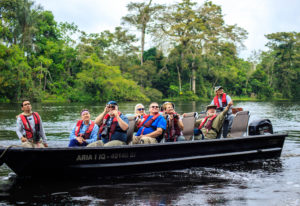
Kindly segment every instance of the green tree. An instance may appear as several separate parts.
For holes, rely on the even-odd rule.
[[[159,13],[165,7],[162,5],[155,4],[151,5],[153,0],[149,0],[148,4],[144,3],[145,2],[140,3],[132,2],[127,5],[128,12],[132,12],[131,13],[122,18],[123,22],[123,24],[128,24],[136,27],[138,31],[142,32],[141,33],[141,53],[140,60],[142,66],[143,64],[143,58],[145,42],[145,36],[149,29],[150,25],[154,20],[153,16]]]
[[[5,35],[4,39],[9,43],[15,44],[19,44],[21,48],[27,49],[25,50],[30,53],[33,49],[35,45],[32,45],[37,29],[38,13],[43,9],[39,6],[34,6],[34,2],[29,0],[2,0],[0,3],[2,18],[3,23],[6,27],[4,34]]]
[[[223,73],[225,63],[221,63],[220,60],[223,60],[222,51],[223,48],[231,48],[231,58],[236,58],[236,47],[239,42],[239,45],[246,36],[246,31],[234,25],[226,25],[224,22],[221,7],[216,5],[209,1],[205,2],[200,8],[197,8],[197,4],[189,0],[183,0],[182,2],[171,6],[169,8],[160,19],[158,26],[165,35],[173,42],[180,58],[177,65],[176,65],[178,73],[179,85],[181,80],[181,73],[188,69],[189,75],[188,79],[191,83],[191,90],[196,94],[196,82],[197,72],[200,68],[206,66],[209,71],[212,68],[217,75],[214,81],[217,82],[219,74]],[[220,69],[220,73],[216,71]]]
[[[0,44],[0,69],[1,67],[0,74],[0,94],[1,98],[0,101],[7,100],[18,101],[24,97],[31,97],[34,99],[39,97],[36,94],[36,90],[31,79],[32,73],[31,67],[27,63],[24,53],[17,45],[13,45],[9,48],[2,44]]]
[[[70,99],[73,101],[106,101],[110,99],[114,99],[126,101],[133,100],[148,100],[146,96],[142,94],[138,85],[134,81],[123,78],[120,71],[118,67],[112,66],[108,66],[104,64],[99,60],[94,53],[92,56],[83,61],[83,71],[77,74],[76,85],[75,83],[76,88],[71,94]]]
[[[284,97],[290,98],[295,96],[294,92],[298,93],[299,90],[295,90],[295,88],[299,88],[300,84],[299,81],[293,81],[299,79],[300,57],[299,53],[300,49],[300,33],[292,32],[280,32],[266,35],[266,36],[269,41],[266,45],[273,51],[270,53],[272,56],[271,60],[271,64],[273,68],[271,69],[274,76],[274,78],[272,81],[276,90],[280,92]]]

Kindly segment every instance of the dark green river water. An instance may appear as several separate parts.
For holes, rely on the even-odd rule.
[[[34,182],[30,180],[18,180],[13,172],[5,165],[0,166],[0,206],[5,205],[152,205],[256,205],[291,205],[300,206],[300,102],[277,101],[279,102],[235,102],[235,106],[243,108],[251,113],[250,122],[255,119],[266,118],[271,120],[275,132],[288,132],[289,135],[285,142],[282,154],[279,159],[264,160],[221,165],[213,167],[203,167],[157,173],[108,178],[83,180]],[[60,147],[67,146],[69,133],[76,122],[80,117],[79,112],[84,108],[89,108],[93,120],[103,110],[104,104],[71,103],[67,104],[51,103],[47,104],[32,104],[33,109],[41,115],[50,147]],[[0,146],[6,146],[20,143],[15,132],[16,116],[21,112],[19,104],[0,104]],[[201,112],[209,102],[178,102],[175,109],[180,114],[193,111]],[[120,111],[126,114],[133,113],[136,102],[119,103]]]

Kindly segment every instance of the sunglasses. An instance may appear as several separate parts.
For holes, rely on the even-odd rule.
[[[110,105],[106,107],[110,108],[115,109],[115,106],[113,105]]]
[[[144,108],[139,108],[136,110],[140,111],[144,111]]]
[[[159,108],[159,106],[151,106],[151,108]]]

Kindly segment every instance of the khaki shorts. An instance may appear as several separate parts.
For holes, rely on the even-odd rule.
[[[119,146],[126,145],[126,143],[118,140],[114,140],[110,141],[105,144],[101,141],[103,140],[98,140],[98,141],[88,144],[87,147],[100,147],[105,146],[103,147]]]
[[[153,144],[158,143],[156,139],[157,138],[147,137],[149,136],[144,136],[141,138],[138,137],[140,136],[133,136],[132,143],[133,144]]]
[[[27,148],[45,148],[45,147],[42,141],[40,141],[36,143],[35,143],[31,141],[30,141],[26,140],[28,141],[22,142],[22,145],[20,146]]]

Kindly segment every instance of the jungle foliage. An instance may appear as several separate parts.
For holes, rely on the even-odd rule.
[[[213,86],[222,85],[228,93],[234,96],[256,97],[261,99],[268,98],[295,98],[300,96],[300,33],[294,32],[280,32],[267,35],[269,51],[253,54],[252,58],[245,60],[238,57],[238,51],[243,48],[243,42],[247,37],[247,31],[235,25],[227,25],[224,21],[221,7],[208,0],[201,5],[190,0],[185,0],[169,6],[154,4],[150,0],[146,3],[128,3],[128,14],[122,18],[123,26],[116,27],[114,31],[105,30],[100,33],[87,33],[78,29],[74,23],[56,22],[51,11],[45,11],[41,6],[30,0],[0,0],[0,102],[15,102],[28,97],[35,101],[104,101],[112,99],[123,101],[145,101],[165,98],[191,100],[197,100],[201,98],[211,98],[213,94]],[[149,38],[156,46],[144,51],[146,39]],[[133,27],[142,34],[140,38],[129,32]]]

